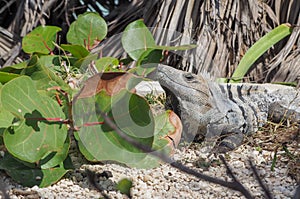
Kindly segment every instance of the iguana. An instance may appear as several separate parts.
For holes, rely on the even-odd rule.
[[[218,146],[218,152],[225,152],[241,145],[244,137],[257,131],[267,120],[269,116],[274,120],[288,119],[296,122],[300,122],[300,91],[292,87],[274,84],[232,83],[234,84],[216,83],[209,78],[208,75],[197,75],[187,72],[181,71],[165,65],[160,64],[153,76],[173,98],[173,103],[177,104],[175,108],[183,121],[185,138],[189,141],[197,135],[204,135],[206,140],[211,140],[206,143],[215,144],[217,139],[219,143]]]

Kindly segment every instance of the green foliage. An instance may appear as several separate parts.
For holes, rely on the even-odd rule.
[[[99,72],[110,71],[119,71],[118,69],[119,61],[118,59],[111,57],[104,57],[95,61],[95,65],[97,69]]]
[[[107,33],[107,25],[104,19],[101,17],[96,13],[86,13],[79,16],[77,20],[78,21],[73,22],[71,25],[69,30],[67,34],[67,38],[68,42],[74,45],[80,45],[88,49],[89,50],[96,46],[100,41],[104,39]]]
[[[55,47],[53,42],[55,42],[56,38],[56,33],[62,30],[61,29],[61,28],[53,26],[39,26],[30,33],[25,37],[24,38],[22,42],[22,45],[24,52],[31,54],[32,53],[36,53],[47,54],[51,53],[54,48]]]
[[[74,100],[73,110],[75,125],[81,128],[78,132],[78,136],[85,149],[82,153],[88,158],[91,156],[93,157],[91,160],[95,159],[99,161],[106,160],[113,160],[124,163],[133,163],[144,158],[146,154],[143,153],[124,140],[109,126],[101,123],[103,120],[98,110],[104,111],[109,117],[113,119],[120,129],[129,136],[135,139],[141,144],[151,146],[153,141],[154,123],[152,114],[146,100],[125,90],[111,97],[104,90],[94,96]],[[94,122],[99,122],[99,125],[86,125]],[[88,151],[87,155],[84,153]]]
[[[1,101],[3,108],[15,116],[11,126],[7,126],[7,128],[3,135],[5,145],[7,150],[16,157],[24,161],[32,163],[37,162],[49,154],[49,152],[58,151],[62,150],[67,136],[67,127],[58,122],[45,119],[48,118],[64,118],[64,114],[58,104],[52,99],[46,95],[39,94],[35,88],[33,81],[28,76],[21,76],[9,82],[2,87],[1,97]],[[59,159],[56,165],[60,163]],[[11,92],[15,90],[18,92]]]
[[[125,179],[120,180],[117,185],[117,189],[120,190],[121,193],[126,194],[130,199],[131,197],[131,192],[130,190],[132,186],[132,181],[128,179],[125,178]]]
[[[80,45],[63,44],[62,43],[61,48],[62,48],[66,51],[70,52],[74,57],[79,59],[84,58],[89,55],[89,51],[84,47]]]
[[[156,45],[155,41],[151,33],[142,20],[137,20],[137,21],[130,23],[126,28],[123,34],[122,35],[122,43],[123,47],[132,59],[137,60],[140,58],[143,53],[149,49],[154,49]]]
[[[293,28],[290,25],[286,24],[281,24],[268,33],[257,41],[246,53],[243,57],[238,66],[234,72],[230,80],[230,82],[240,82],[249,70],[254,62],[264,53],[271,47],[284,38],[292,33]]]
[[[64,89],[68,90],[69,86],[61,79],[61,77],[55,74],[55,71],[51,70],[51,67],[55,65],[56,60],[60,57],[56,56],[46,56],[38,57],[37,55],[33,55],[35,56],[32,56],[26,67],[21,71],[21,74],[24,75],[30,76],[33,81],[34,79],[34,82],[38,90],[44,90],[51,87],[55,86],[59,86]]]
[[[68,155],[70,144],[73,140],[69,139],[68,132],[73,133],[81,153],[90,161],[114,160],[134,167],[149,168],[159,165],[159,160],[135,147],[129,142],[125,140],[112,128],[104,122],[103,113],[107,115],[118,127],[123,133],[142,145],[169,154],[172,149],[165,138],[177,128],[171,121],[169,111],[154,117],[147,100],[134,93],[134,88],[164,57],[164,50],[182,50],[196,47],[192,45],[175,47],[157,46],[150,32],[141,20],[130,23],[122,37],[123,46],[129,57],[121,60],[111,57],[100,57],[90,51],[105,38],[107,33],[107,26],[105,22],[97,13],[86,13],[79,16],[77,21],[72,23],[67,34],[68,44],[56,44],[57,33],[62,29],[52,26],[39,26],[23,38],[23,51],[31,55],[30,59],[21,63],[0,69],[0,146],[5,149],[5,154],[0,163],[0,169],[4,170],[18,182],[26,186],[38,185],[42,187],[48,186],[56,182],[73,167]],[[131,184],[126,181],[119,183],[121,192],[128,195]],[[136,67],[126,72],[121,72],[120,64],[127,65],[136,60]],[[103,73],[93,75],[85,72],[92,67]],[[78,92],[81,86],[75,86],[83,81],[82,89]],[[68,85],[74,81],[75,88]],[[55,56],[54,52],[59,52]]]
[[[123,47],[125,50],[133,60],[139,60],[146,51],[148,51],[147,55],[148,54],[153,50],[186,50],[197,47],[195,46],[197,45],[189,44],[191,45],[173,46],[160,46],[156,44],[154,39],[151,33],[148,28],[147,28],[143,22],[143,20],[138,20],[129,24],[122,35],[122,43]]]
[[[31,166],[27,163],[18,159],[7,153],[3,156],[5,157],[1,159],[0,164],[0,169],[2,169],[6,171],[8,175],[9,175],[15,180],[19,183],[25,186],[31,187],[35,185],[39,185],[41,187],[46,187],[56,182],[64,176],[72,167],[70,164],[70,161],[68,157],[61,165],[53,168],[44,169],[40,169],[38,166],[32,165]]]
[[[2,84],[6,83],[11,80],[15,78],[20,76],[20,75],[12,73],[4,72],[0,72],[0,83]]]
[[[163,138],[170,134],[170,132],[174,132],[176,128],[171,122],[170,124],[169,117],[170,111],[167,111],[159,115],[154,118],[155,119],[154,123],[155,125],[153,142],[152,143],[152,149],[158,152],[169,154],[171,153],[171,149],[168,145],[168,140],[166,139],[161,139]],[[147,154],[144,159],[143,159],[138,162],[130,163],[126,164],[132,167],[143,168],[152,168],[158,166],[160,162],[158,158],[151,155],[152,154]]]

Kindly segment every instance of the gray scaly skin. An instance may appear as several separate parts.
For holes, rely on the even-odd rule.
[[[214,82],[206,75],[198,75],[178,70],[166,65],[159,65],[156,72],[154,79],[158,80],[163,87],[175,96],[178,103],[176,109],[180,112],[180,116],[183,122],[185,139],[190,142],[197,135],[205,136],[206,142],[210,144],[209,148],[215,147],[217,140],[221,140],[218,145],[218,152],[225,152],[241,145],[244,137],[255,132],[267,121],[268,117],[272,117],[275,121],[285,118],[294,121],[300,122],[300,92],[296,88],[281,85],[271,84],[251,84],[247,83],[229,84],[219,84]]]

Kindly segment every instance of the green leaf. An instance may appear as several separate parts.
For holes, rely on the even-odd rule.
[[[130,72],[133,72],[140,76],[145,76],[150,73],[154,71],[163,58],[163,51],[161,50],[154,49],[150,49],[148,50],[143,52],[142,54],[137,61],[137,66],[131,69]]]
[[[117,132],[104,122],[101,112],[106,114],[117,126],[122,132],[144,146],[147,146],[163,153],[170,154],[173,148],[168,137],[171,136],[175,143],[179,142],[181,134],[181,125],[179,119],[174,113],[169,111],[159,116],[155,117],[155,122],[147,101],[143,98],[129,92],[134,85],[144,78],[139,78],[129,73],[102,73],[94,76],[87,80],[82,90],[76,96],[73,101],[73,117],[76,127],[80,129],[75,135],[78,141],[80,150],[88,160],[95,161],[112,160],[127,164],[129,166],[144,168],[150,168],[158,166],[160,161],[137,148],[122,138]],[[126,79],[127,82],[120,81]]]
[[[79,58],[83,58],[89,55],[89,51],[87,49],[80,45],[74,45],[66,44],[62,44],[61,47],[65,50],[69,52],[75,57],[81,59]]]
[[[298,83],[297,85],[297,82],[272,82],[272,84],[278,84],[288,86],[297,87]]]
[[[54,46],[53,42],[55,42],[57,32],[61,31],[61,28],[54,26],[39,26],[32,31],[24,37],[22,41],[22,45],[24,52],[29,53],[36,53],[47,54],[51,53],[55,46]]]
[[[142,144],[151,146],[153,139],[154,128],[153,117],[148,104],[143,98],[124,90],[123,90],[114,97],[108,96],[104,90],[91,97],[81,98],[75,99],[73,106],[73,110],[75,125],[81,128],[77,135],[88,153],[89,158],[94,157],[97,161],[108,160],[114,160],[123,163],[133,163],[139,161],[147,155],[141,152],[123,139],[112,129],[107,124],[103,123],[103,119],[100,114],[99,110],[107,113],[110,118],[115,121],[119,128],[126,134]]]
[[[167,111],[155,117],[155,127],[154,138],[152,146],[152,150],[156,150],[158,152],[166,154],[170,154],[171,150],[170,146],[168,144],[168,140],[163,138],[169,135],[176,130],[175,129],[174,125],[169,121],[169,111]],[[142,168],[148,169],[159,166],[161,160],[158,158],[150,154],[148,154],[145,158],[137,162],[132,163],[128,164],[127,165],[131,167]]]
[[[0,115],[0,145],[2,144],[1,141],[1,140],[3,141],[1,137],[6,129],[7,128],[12,124],[14,119],[14,115],[13,115],[8,111],[5,110],[1,108]]]
[[[216,81],[218,83],[227,83],[228,82],[228,78],[217,78]]]
[[[79,70],[83,72],[81,73],[85,73],[88,68],[90,63],[93,61],[97,60],[98,59],[98,55],[96,54],[89,54],[89,55],[83,58],[77,60],[74,64],[75,67],[81,69]]]
[[[133,22],[126,26],[125,31],[124,30],[122,37],[122,43],[123,47],[128,54],[132,59],[136,61],[140,59],[143,59],[142,55],[147,51],[150,50],[150,51],[155,49],[158,50],[186,50],[197,47],[197,45],[191,44],[184,45],[178,46],[160,46],[156,45],[156,43],[153,37],[153,36],[142,20],[141,19]]]
[[[130,57],[125,57],[127,58],[120,59],[119,63],[121,63],[123,65],[128,65],[134,60]]]
[[[137,66],[141,66],[141,65],[150,63],[151,64],[160,63],[163,58],[163,51],[161,50],[154,49],[150,49],[144,52],[143,53],[139,58],[137,61]]]
[[[169,120],[169,111],[167,111],[155,117],[155,137],[153,147],[153,149],[157,150],[162,149],[166,146],[167,142],[166,139],[160,139],[169,135],[170,133],[175,131],[175,127],[174,126]],[[169,149],[168,150],[169,152]]]
[[[79,132],[74,132],[74,136],[77,141],[78,147],[80,151],[88,161],[95,162],[97,162],[97,159],[89,153],[89,152],[85,147],[81,141],[79,136],[78,133]]]
[[[5,83],[6,83],[15,78],[20,76],[20,75],[12,73],[2,72],[0,70],[0,83],[4,84]]]
[[[45,90],[50,87],[57,86],[59,86],[66,91],[69,90],[69,86],[58,76],[52,71],[49,68],[53,65],[55,61],[58,56],[43,56],[39,58],[38,56],[32,56],[32,57],[27,67],[23,70],[21,74],[30,76],[32,80],[34,80],[36,84],[38,90]]]
[[[28,61],[23,61],[23,62],[9,66],[1,68],[0,70],[1,72],[5,72],[17,74],[20,74],[23,69],[26,68]]]
[[[126,89],[131,91],[132,89],[136,89],[135,88],[141,81],[145,80],[145,78],[138,76],[133,76],[127,81],[126,85]]]
[[[122,43],[123,47],[125,50],[133,60],[138,60],[144,52],[150,49],[154,49],[157,46],[153,37],[151,33],[144,23],[143,20],[136,20],[128,25],[123,33],[122,38]]]
[[[14,79],[3,86],[1,94],[1,101],[4,108],[15,116],[15,125],[11,125],[11,127],[4,132],[4,142],[9,152],[19,159],[32,163],[38,161],[46,156],[52,151],[59,151],[63,150],[64,145],[67,135],[67,126],[58,121],[60,119],[64,119],[64,114],[56,101],[45,95],[40,95],[37,91],[32,80],[29,77],[23,76]]]
[[[125,178],[125,179],[120,180],[117,185],[117,189],[123,194],[126,194],[130,199],[131,197],[131,193],[130,189],[132,188],[132,184],[133,184],[131,180]]]
[[[119,63],[118,59],[111,57],[104,57],[95,61],[95,65],[97,69],[99,72],[110,71],[121,71],[117,69],[117,67],[119,64]]]
[[[37,185],[42,188],[42,187],[46,187],[51,185],[55,183],[65,175],[69,170],[68,168],[64,168],[64,166],[60,167],[45,169],[36,168],[32,168],[27,166],[21,161],[16,159],[12,156],[6,152],[5,157],[1,159],[0,164],[0,169],[5,170],[7,174],[13,178],[16,181],[24,186],[31,187]]]
[[[96,13],[84,13],[86,14],[79,15],[77,20],[72,23],[69,30],[67,34],[67,40],[69,43],[83,46],[89,50],[90,50],[95,46],[102,40],[104,39],[107,33],[107,25],[104,19],[101,17]]]
[[[7,128],[12,125],[14,117],[14,115],[10,113],[10,112],[3,109],[1,109],[0,114],[0,128]]]
[[[151,109],[150,109],[149,105],[146,100],[142,97],[138,95],[131,93],[125,89],[116,95],[113,95],[111,99],[112,100],[111,109],[112,115],[115,121],[119,128],[129,135],[137,138],[141,138],[141,140],[145,139],[145,143],[150,142],[152,145],[152,139],[154,131],[154,120]],[[101,98],[98,98],[97,102],[101,102]]]
[[[284,38],[292,33],[293,28],[288,24],[281,24],[268,33],[257,41],[246,53],[241,60],[238,66],[234,72],[229,82],[240,82],[242,79],[246,74],[251,67],[253,63],[271,47],[278,42]]]
[[[67,135],[67,138],[62,149],[56,152],[52,152],[46,157],[40,161],[41,168],[44,169],[48,169],[57,166],[62,162],[65,160],[68,155],[69,150],[70,146],[70,139]]]

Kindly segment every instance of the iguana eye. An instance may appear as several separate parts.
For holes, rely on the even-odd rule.
[[[191,73],[187,73],[183,76],[188,80],[193,80],[194,78],[193,74]]]

